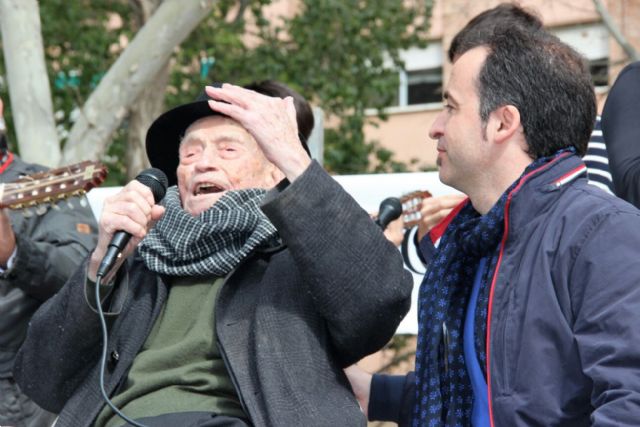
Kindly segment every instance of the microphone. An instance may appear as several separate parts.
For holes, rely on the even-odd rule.
[[[382,228],[380,229],[385,230],[389,223],[394,220],[398,218],[402,213],[402,204],[398,198],[394,197],[388,197],[381,202],[380,205],[377,219],[374,221]]]
[[[104,277],[113,266],[123,249],[125,248],[131,237],[130,233],[123,231],[117,231],[113,236],[110,242],[106,253],[97,271],[97,277]],[[150,168],[144,170],[137,175],[135,179],[150,188],[153,194],[154,200],[156,204],[164,197],[168,186],[168,179],[164,172],[156,168]]]

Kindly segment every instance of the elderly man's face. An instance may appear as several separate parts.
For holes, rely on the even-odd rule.
[[[242,127],[231,119],[219,116],[211,116],[196,121],[187,130],[179,150],[180,163],[177,169],[178,188],[184,209],[192,215],[197,215],[211,207],[226,191],[251,188],[272,188],[283,176],[281,172],[265,158],[254,138]]]

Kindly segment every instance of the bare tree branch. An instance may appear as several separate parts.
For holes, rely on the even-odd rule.
[[[244,19],[244,14],[250,2],[249,0],[239,0],[238,10],[236,15],[234,19],[232,21],[233,24],[236,24]]]
[[[34,0],[0,0],[0,23],[12,111],[20,154],[27,161],[55,167],[59,162],[61,155],[58,136],[56,131],[51,93],[45,62],[38,3]]]
[[[634,48],[627,40],[618,27],[618,26],[608,12],[601,0],[593,0],[596,10],[602,19],[603,22],[612,36],[613,36],[629,58],[633,61],[638,61],[640,58]]]
[[[130,109],[126,150],[127,180],[133,180],[139,172],[149,166],[148,159],[146,155],[145,142],[146,133],[152,122],[162,111],[164,107],[164,97],[170,74],[169,60],[168,60],[155,77],[151,79],[136,101],[132,105]],[[142,28],[160,5],[161,0],[135,0],[139,7],[135,14],[137,31]]]
[[[165,66],[173,51],[207,15],[212,9],[217,0],[165,0],[151,18],[137,34],[105,76],[84,105],[78,118],[71,131],[63,153],[63,163],[71,163],[86,159],[98,159],[103,155],[114,131],[126,116],[129,108],[147,86],[148,81],[157,75],[161,68]]]

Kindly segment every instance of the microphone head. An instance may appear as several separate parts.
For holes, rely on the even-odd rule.
[[[156,205],[164,196],[168,186],[168,179],[165,173],[161,170],[157,168],[148,168],[138,174],[135,179],[151,189]]]
[[[378,217],[376,221],[380,227],[384,230],[390,222],[398,218],[402,213],[402,203],[398,198],[394,197],[388,197],[381,202],[379,209]]]

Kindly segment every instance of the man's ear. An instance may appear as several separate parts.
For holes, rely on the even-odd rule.
[[[507,105],[498,108],[490,114],[489,122],[490,128],[493,132],[493,140],[499,143],[503,143],[512,139],[521,129],[520,113],[516,107],[512,105]]]

